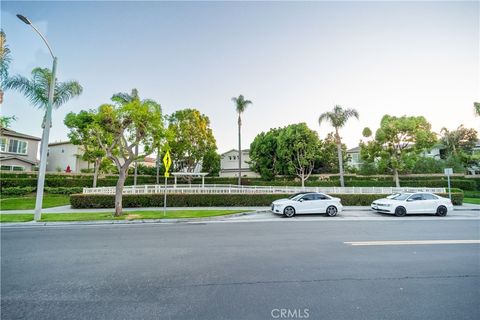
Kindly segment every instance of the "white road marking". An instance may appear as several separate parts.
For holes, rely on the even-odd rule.
[[[399,241],[368,241],[348,242],[344,242],[344,244],[348,244],[352,246],[375,246],[398,245],[422,245],[445,244],[480,244],[480,240],[401,240]]]

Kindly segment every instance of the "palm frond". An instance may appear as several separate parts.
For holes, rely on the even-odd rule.
[[[76,81],[69,81],[65,82],[58,83],[55,87],[54,102],[54,107],[57,108],[71,99],[80,95],[83,91],[82,86]]]

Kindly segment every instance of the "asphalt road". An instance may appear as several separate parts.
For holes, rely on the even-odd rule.
[[[280,223],[268,222],[124,225],[108,225],[1,228],[1,319],[288,319],[448,319],[478,319],[480,315],[480,244],[446,244],[353,246],[344,242],[379,240],[478,240],[480,235],[480,220],[444,220],[434,217],[430,220],[352,221],[299,221]]]

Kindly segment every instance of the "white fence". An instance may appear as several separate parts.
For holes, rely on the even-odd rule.
[[[291,194],[299,192],[319,192],[335,194],[390,194],[400,192],[422,192],[443,193],[447,192],[445,188],[413,188],[405,187],[401,188],[389,187],[308,187],[278,186],[246,186],[213,184],[197,185],[167,185],[166,189],[167,193],[186,194]],[[122,194],[147,194],[164,193],[165,185],[139,185],[135,186],[125,186]],[[115,194],[115,187],[99,187],[95,188],[83,188],[83,194]]]

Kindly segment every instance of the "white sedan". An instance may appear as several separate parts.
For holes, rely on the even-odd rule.
[[[325,213],[331,217],[335,216],[337,213],[342,211],[343,207],[341,203],[341,199],[332,197],[322,193],[299,193],[285,199],[281,199],[274,201],[271,205],[271,211],[276,214],[284,215],[286,217],[292,217],[296,214],[306,214]]]
[[[394,196],[376,200],[371,204],[371,208],[376,211],[386,213],[394,214],[397,216],[404,216],[411,213],[419,214],[424,213],[434,213],[439,216],[446,216],[448,212],[453,210],[453,206],[451,200],[431,193],[421,192],[423,193],[402,193]]]

